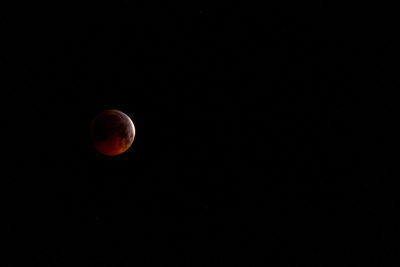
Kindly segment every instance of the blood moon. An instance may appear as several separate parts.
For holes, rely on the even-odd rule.
[[[90,128],[90,137],[94,147],[101,153],[109,156],[113,156],[121,154],[128,150],[132,144],[135,137],[135,127],[131,119],[124,113],[118,110],[112,109],[108,109],[95,116],[91,123]]]

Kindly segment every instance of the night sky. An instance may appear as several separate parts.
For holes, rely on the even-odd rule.
[[[397,104],[383,89],[396,90],[398,65],[391,52],[400,39],[389,28],[396,24],[390,15],[380,17],[374,7],[354,7],[337,5],[269,4],[264,8],[247,5],[192,3],[182,5],[152,1],[80,1],[76,3],[0,3],[0,83],[2,154],[0,165],[1,243],[6,248],[1,253],[0,266],[239,266],[380,266],[394,266],[400,247],[396,241],[400,231],[397,215],[400,207],[398,157]],[[136,127],[136,136],[131,148],[122,155],[112,157],[99,154],[90,143],[89,126],[92,118],[105,109],[118,109],[129,115]]]

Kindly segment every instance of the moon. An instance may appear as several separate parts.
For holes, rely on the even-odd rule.
[[[122,112],[118,110],[113,109],[109,109],[102,112],[95,116],[91,123],[90,128],[90,137],[94,147],[96,148],[96,150],[105,155],[112,156],[118,155],[123,153],[129,149],[132,144],[135,137],[135,127],[132,121],[129,116]]]

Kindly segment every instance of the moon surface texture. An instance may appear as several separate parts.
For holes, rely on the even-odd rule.
[[[110,109],[111,110],[106,110],[97,115],[92,121],[90,128],[90,136],[93,144],[96,149],[101,153],[109,156],[113,156],[121,154],[125,152],[132,145],[135,135],[135,127],[131,119],[124,113],[118,110]]]

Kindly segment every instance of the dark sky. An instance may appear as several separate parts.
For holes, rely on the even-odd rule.
[[[1,172],[1,243],[6,246],[0,261],[1,266],[72,266],[78,263],[84,266],[364,266],[391,266],[400,248],[395,243],[399,230],[397,215],[400,201],[396,150],[399,146],[395,124],[396,104],[380,88],[396,89],[395,66],[391,51],[398,38],[387,29],[393,22],[389,16],[379,17],[374,8],[344,6],[271,4],[266,7],[196,3],[181,5],[151,1],[111,1],[106,4],[95,1],[81,1],[76,4],[36,4],[2,3],[0,10],[0,70],[2,151]],[[94,116],[105,109],[118,109],[132,117],[137,133],[132,147],[121,156],[107,157],[95,151],[89,140],[89,124]]]

